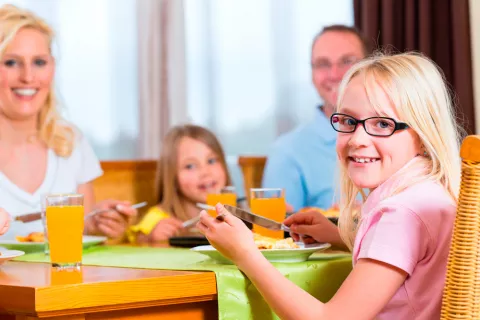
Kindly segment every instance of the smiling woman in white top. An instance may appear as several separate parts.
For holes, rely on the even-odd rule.
[[[41,200],[44,195],[52,193],[80,193],[84,195],[85,213],[98,209],[110,209],[103,213],[89,217],[85,223],[85,233],[119,239],[123,237],[127,228],[136,215],[136,211],[127,203],[111,200],[95,204],[92,181],[103,174],[98,160],[86,139],[78,130],[61,118],[57,110],[53,86],[55,67],[55,61],[51,54],[53,31],[44,21],[30,12],[11,5],[0,6],[0,205],[13,216],[41,210]],[[43,230],[40,221],[24,224],[13,225],[7,234],[24,233]]]

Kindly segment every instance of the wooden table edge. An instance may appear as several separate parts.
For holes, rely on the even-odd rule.
[[[217,301],[217,294],[213,295],[209,295],[193,297],[189,298],[177,299],[163,300],[151,301],[140,303],[119,304],[113,305],[107,305],[95,307],[82,308],[58,310],[52,311],[39,311],[32,313],[25,314],[23,313],[16,313],[18,314],[22,314],[30,316],[35,316],[39,318],[44,318],[64,316],[68,316],[80,314],[85,314],[103,312],[143,308],[154,307],[192,303],[211,301]]]
[[[126,280],[90,282],[85,283],[49,286],[42,286],[0,285],[0,290],[3,300],[0,304],[0,312],[5,313],[14,313],[41,317],[69,315],[73,314],[139,308],[172,304],[192,303],[217,300],[216,277],[214,271],[200,271],[178,270],[178,275],[157,276]],[[146,271],[167,271],[175,273],[177,270],[168,270],[129,268],[118,268],[122,269],[130,269]],[[22,299],[21,304],[16,301],[9,303],[5,303],[5,297],[12,297],[12,299]],[[30,262],[14,262],[18,263],[32,263]],[[61,302],[57,297],[62,297]]]

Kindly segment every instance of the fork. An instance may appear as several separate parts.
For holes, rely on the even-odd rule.
[[[112,210],[112,209],[108,208],[110,209],[98,209],[94,210],[86,215],[85,216],[84,218],[85,220],[94,215]],[[142,203],[133,204],[131,207],[135,209],[138,209],[143,207],[147,205],[147,202],[140,202]],[[117,207],[115,207],[115,210],[118,211]]]
[[[198,214],[197,216],[188,220],[183,222],[182,226],[185,228],[188,228],[192,226],[198,222],[200,218],[200,217]],[[213,207],[203,203],[196,203],[196,206],[201,209],[204,210],[215,210],[215,207]]]

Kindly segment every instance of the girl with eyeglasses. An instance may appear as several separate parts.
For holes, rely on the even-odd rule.
[[[198,227],[221,253],[233,261],[253,283],[276,314],[283,319],[439,319],[450,241],[456,210],[460,179],[459,132],[455,123],[452,102],[442,73],[431,60],[421,55],[408,53],[392,56],[376,56],[356,64],[346,73],[340,87],[337,111],[331,118],[331,124],[338,133],[337,152],[341,173],[339,232],[326,228],[322,217],[313,212],[292,215],[284,223],[289,226],[298,240],[298,234],[308,235],[318,241],[322,241],[324,231],[328,231],[333,242],[348,247],[352,252],[353,270],[332,299],[326,303],[322,303],[282,276],[256,249],[251,232],[236,218],[227,212],[221,205],[217,205],[217,213],[225,215],[223,223],[203,213]],[[364,197],[360,212],[356,209],[356,197],[360,194]],[[368,196],[362,192],[366,189],[370,190]]]

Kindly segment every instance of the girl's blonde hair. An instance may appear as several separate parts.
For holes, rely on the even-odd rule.
[[[389,56],[379,54],[355,64],[345,75],[339,88],[338,106],[341,106],[346,87],[354,77],[361,77],[368,98],[373,109],[380,115],[385,115],[384,109],[380,103],[379,95],[381,90],[387,95],[399,116],[399,120],[406,123],[419,137],[427,156],[418,157],[414,168],[410,165],[402,169],[397,173],[403,177],[384,197],[392,196],[419,182],[428,179],[442,184],[452,198],[457,201],[460,183],[461,163],[459,156],[459,147],[461,139],[460,129],[457,125],[455,120],[453,103],[443,74],[433,61],[420,54],[414,53],[406,53]],[[355,210],[356,204],[356,198],[359,193],[366,199],[365,193],[354,185],[348,174],[347,169],[344,164],[340,163],[340,207],[341,213],[339,221],[340,234],[348,247],[352,249],[360,217],[359,212]]]
[[[56,100],[54,92],[54,86],[52,82],[52,86],[44,104],[39,113],[37,121],[38,138],[47,145],[47,147],[53,149],[56,154],[63,157],[67,157],[72,153],[74,138],[74,131],[72,127],[66,124],[59,114],[56,107]],[[48,24],[41,18],[29,11],[8,4],[0,7],[0,56],[3,54],[6,48],[14,38],[19,30],[23,28],[30,28],[38,31],[45,35],[48,40],[48,44],[51,52],[51,49],[54,33]]]
[[[181,193],[178,183],[177,174],[178,169],[177,160],[177,152],[179,144],[182,138],[187,137],[194,139],[203,143],[209,147],[219,158],[220,163],[225,171],[227,179],[227,186],[232,184],[226,161],[225,155],[222,146],[214,134],[207,129],[200,126],[189,124],[172,127],[165,137],[163,142],[161,154],[159,161],[157,178],[158,198],[159,206],[171,215],[179,219],[184,221],[190,218],[184,210],[183,204],[186,200]]]

